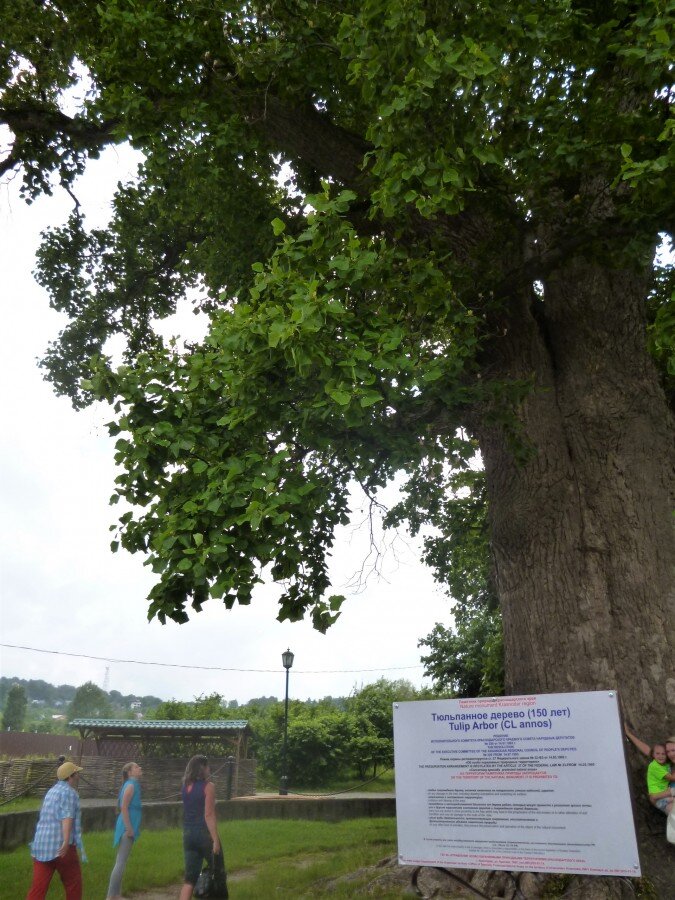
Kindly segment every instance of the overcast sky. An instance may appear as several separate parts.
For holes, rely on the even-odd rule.
[[[146,597],[153,580],[140,555],[111,554],[109,526],[115,522],[115,508],[108,505],[115,475],[112,444],[103,425],[110,417],[106,406],[75,413],[67,399],[56,397],[35,363],[66,321],[49,307],[47,297],[31,277],[41,229],[65,221],[73,202],[61,189],[29,206],[19,199],[17,180],[0,184],[0,300],[1,304],[0,391],[2,422],[0,437],[0,553],[2,644],[22,645],[33,650],[0,646],[2,675],[78,685],[90,680],[107,687],[123,692],[182,699],[213,692],[241,702],[261,695],[283,696],[284,682],[281,654],[288,646],[295,654],[289,693],[301,699],[343,695],[380,677],[408,679],[417,685],[424,684],[417,643],[438,621],[449,622],[450,603],[419,561],[419,550],[405,534],[396,539],[382,561],[383,577],[371,576],[360,590],[349,586],[368,554],[367,529],[344,528],[334,552],[334,590],[348,595],[341,618],[324,636],[314,631],[309,623],[277,623],[277,586],[261,586],[250,606],[227,611],[219,601],[210,601],[187,625],[148,623]],[[126,179],[135,166],[131,153],[111,149],[90,169],[76,189],[90,225],[100,226],[107,219],[109,198],[118,178]],[[182,316],[169,326],[172,334],[195,326],[193,316]],[[151,666],[112,660],[138,660]]]

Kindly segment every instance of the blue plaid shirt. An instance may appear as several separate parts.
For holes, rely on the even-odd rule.
[[[45,862],[55,859],[63,843],[62,820],[69,817],[74,820],[69,843],[78,847],[82,853],[82,858],[86,860],[82,843],[80,801],[77,791],[66,781],[59,781],[46,793],[41,809],[33,842],[30,844],[31,854],[36,860]]]

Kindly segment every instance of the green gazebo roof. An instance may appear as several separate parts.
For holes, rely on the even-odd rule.
[[[133,736],[142,737],[153,735],[210,735],[230,733],[242,733],[249,730],[247,720],[145,720],[82,718],[72,719],[69,725],[78,729],[83,736],[86,734],[101,737],[121,736],[128,738]]]

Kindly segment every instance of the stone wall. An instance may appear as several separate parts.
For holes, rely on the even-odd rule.
[[[217,815],[219,822],[244,819],[302,819],[328,821],[341,821],[347,819],[367,817],[395,817],[395,799],[391,797],[378,797],[294,798],[290,797],[280,798],[248,798],[217,802]],[[38,815],[37,811],[0,815],[0,850],[11,850],[29,843],[33,837]],[[143,807],[142,829],[150,831],[182,827],[182,803],[151,803]],[[85,845],[87,833],[108,830],[112,832],[116,818],[115,805],[103,805],[82,808],[82,822]]]
[[[0,814],[0,850],[11,850],[29,843],[33,838],[38,817],[38,811]],[[143,830],[159,830],[181,826],[182,803],[159,803],[155,805],[144,806],[142,825]],[[113,831],[117,815],[115,805],[112,803],[106,806],[82,807],[82,826],[86,850],[86,834],[97,831]]]

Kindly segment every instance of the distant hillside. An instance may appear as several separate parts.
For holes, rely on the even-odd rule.
[[[28,702],[27,712],[23,730],[43,732],[61,731],[65,723],[63,719],[79,687],[67,684],[55,685],[43,680],[26,679],[2,676],[0,680],[0,710],[4,709],[7,695],[12,685],[17,684],[25,689]],[[112,713],[117,718],[131,718],[139,714],[146,715],[163,703],[161,698],[149,695],[123,695],[118,691],[113,690],[108,692],[102,692],[108,699]]]

